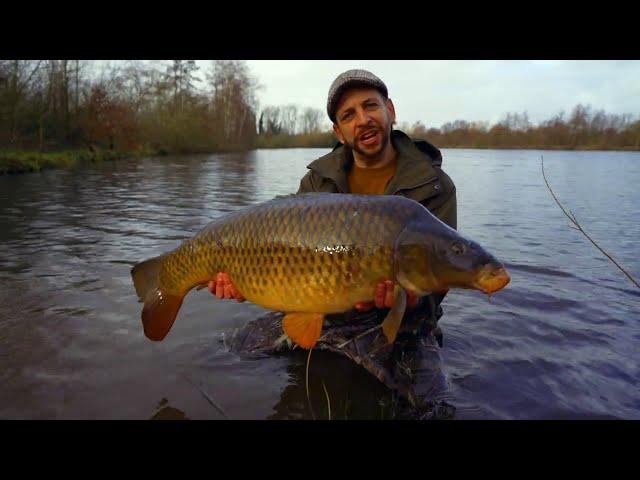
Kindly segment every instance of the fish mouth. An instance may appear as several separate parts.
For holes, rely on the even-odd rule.
[[[506,286],[510,281],[510,276],[504,267],[497,268],[499,269],[491,268],[486,268],[481,271],[473,286],[484,293],[491,294],[500,290]]]

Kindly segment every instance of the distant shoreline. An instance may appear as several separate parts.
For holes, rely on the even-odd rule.
[[[554,151],[609,151],[613,152],[618,151],[624,152],[635,151],[640,151],[640,148],[629,147],[609,148],[605,148],[597,146],[591,147],[575,147],[573,148],[565,146],[492,146],[461,146],[437,145],[437,149],[459,149],[482,150],[531,150]],[[289,149],[313,148],[316,149],[332,149],[333,145],[329,147],[325,145],[307,146],[291,145],[293,146],[259,146],[254,149],[266,150]]]
[[[198,151],[190,152],[174,152],[143,150],[124,152],[120,151],[102,150],[91,152],[87,150],[68,150],[53,152],[46,152],[13,150],[8,152],[0,152],[0,176],[5,175],[35,172],[51,169],[71,168],[83,164],[95,163],[112,160],[135,159],[159,156],[188,154],[210,154],[229,153],[225,151],[207,152]],[[484,146],[438,145],[438,149],[497,150],[528,150],[551,151],[590,151],[623,152],[640,151],[640,149],[630,147],[614,148],[589,147],[545,146]],[[305,146],[295,145],[282,145],[274,146],[256,145],[252,150],[298,149],[303,148],[330,149],[334,146],[318,145]]]

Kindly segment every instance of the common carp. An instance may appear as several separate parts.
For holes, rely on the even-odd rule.
[[[419,203],[400,196],[309,193],[278,198],[240,210],[214,221],[174,250],[134,265],[131,271],[136,293],[143,303],[142,320],[145,334],[150,340],[161,341],[171,329],[186,294],[195,287],[207,284],[219,272],[228,272],[232,281],[247,300],[266,308],[287,313],[283,320],[283,331],[302,348],[312,349],[320,336],[325,314],[346,312],[359,302],[373,301],[376,284],[387,279],[396,281],[395,304],[381,326],[388,340],[393,343],[405,310],[407,290],[419,295],[455,288],[471,288],[490,294],[503,288],[510,280],[507,271],[497,259],[472,240],[467,239],[438,219]]]

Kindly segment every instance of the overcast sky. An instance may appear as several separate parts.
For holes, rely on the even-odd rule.
[[[352,68],[364,68],[378,75],[387,85],[390,97],[394,102],[399,123],[421,121],[428,127],[438,127],[447,122],[457,120],[498,122],[508,112],[528,112],[530,121],[536,123],[548,119],[563,110],[568,113],[579,103],[589,104],[595,109],[603,109],[608,113],[640,115],[640,61],[492,61],[484,60],[462,61],[401,61],[397,60],[379,61],[340,61],[248,60],[248,65],[263,87],[258,93],[260,106],[293,104],[325,110],[327,92],[332,81],[339,73]],[[210,61],[197,61],[203,70],[208,70]]]

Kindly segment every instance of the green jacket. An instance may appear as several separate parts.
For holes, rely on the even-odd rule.
[[[457,229],[457,210],[455,185],[451,179],[442,169],[442,155],[438,149],[426,141],[413,141],[405,134],[398,130],[393,130],[391,140],[397,152],[397,171],[387,188],[386,194],[405,196],[421,203],[436,216],[453,228]],[[316,192],[337,193],[349,193],[347,176],[353,162],[352,152],[339,143],[331,153],[319,158],[308,165],[309,171],[301,180],[298,193]]]
[[[442,155],[438,149],[427,141],[413,141],[405,134],[398,130],[393,130],[391,136],[392,143],[397,152],[397,171],[384,194],[404,196],[419,202],[441,220],[453,228],[457,230],[457,214],[456,191],[453,181],[442,169]],[[297,193],[319,192],[332,193],[349,193],[347,176],[353,162],[352,152],[339,142],[330,153],[317,159],[308,165],[309,171],[302,179]],[[411,331],[423,327],[434,327],[442,314],[440,305],[445,295],[434,294],[424,297],[418,306],[405,316],[405,323]]]

